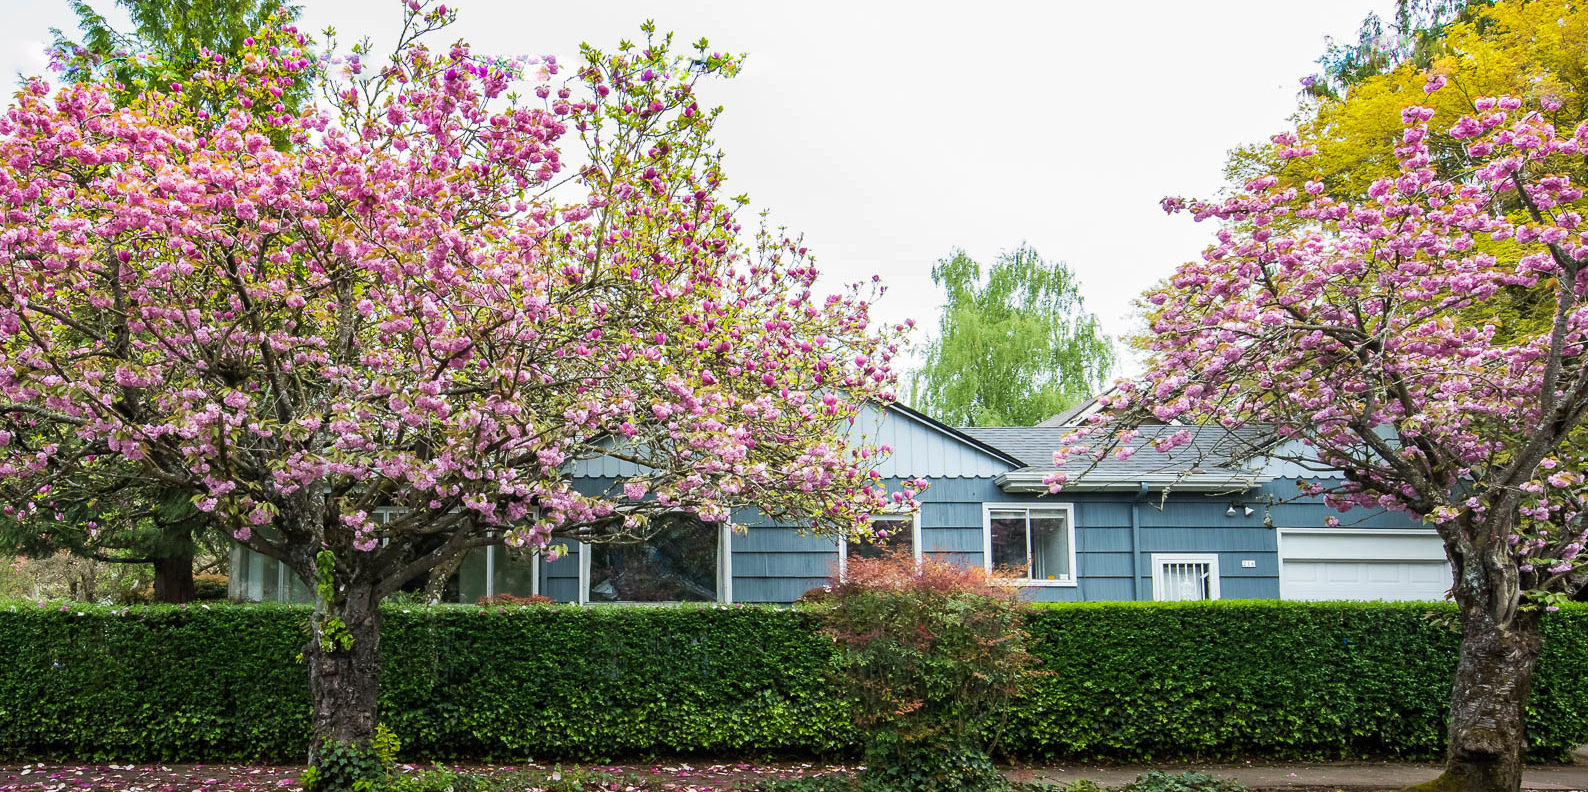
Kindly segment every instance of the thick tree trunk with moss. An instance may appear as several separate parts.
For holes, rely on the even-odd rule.
[[[1453,689],[1445,788],[1467,792],[1512,792],[1521,788],[1522,761],[1527,747],[1525,730],[1526,702],[1542,645],[1536,617],[1524,613],[1511,625],[1503,627],[1482,621],[1467,624]]]
[[[1542,647],[1539,612],[1519,609],[1517,570],[1504,551],[1496,550],[1459,564],[1453,592],[1459,608],[1463,637],[1452,691],[1446,769],[1438,779],[1412,788],[1429,792],[1515,792],[1521,788],[1523,760],[1526,750],[1526,704]]]
[[[192,601],[195,596],[195,587],[193,569],[194,555],[188,554],[169,558],[157,558],[153,560],[154,573],[153,592],[154,601],[160,603],[178,604]]]
[[[312,621],[311,639],[303,651],[309,670],[314,741],[310,745],[309,764],[317,768],[322,765],[328,743],[361,751],[368,751],[378,723],[378,690],[380,675],[380,619],[373,585],[356,580],[340,588],[329,603],[319,598]]]

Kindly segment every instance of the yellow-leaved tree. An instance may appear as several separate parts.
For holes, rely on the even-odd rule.
[[[1296,146],[1314,149],[1314,155],[1279,163],[1273,148],[1265,144],[1241,147],[1232,152],[1227,168],[1232,184],[1240,185],[1256,175],[1277,172],[1298,186],[1312,179],[1324,183],[1326,193],[1338,198],[1361,197],[1375,180],[1399,174],[1394,148],[1402,144],[1402,108],[1413,102],[1436,109],[1435,124],[1476,112],[1474,102],[1481,97],[1514,96],[1535,105],[1555,106],[1547,115],[1556,125],[1571,128],[1588,116],[1588,8],[1565,0],[1502,0],[1491,5],[1472,4],[1455,20],[1439,25],[1441,36],[1425,45],[1426,58],[1411,58],[1378,74],[1357,74],[1354,82],[1326,92],[1306,91],[1294,117]],[[1453,176],[1470,166],[1473,158],[1449,143],[1432,153],[1441,176]],[[1430,82],[1446,85],[1443,90],[1427,93]]]

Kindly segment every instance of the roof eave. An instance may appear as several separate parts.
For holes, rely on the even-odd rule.
[[[1192,492],[1221,492],[1249,490],[1269,481],[1270,477],[1259,475],[1191,474],[1151,474],[1127,479],[1100,479],[1083,477],[1063,483],[1062,491],[1077,492],[1138,492],[1144,484],[1151,490],[1172,490]],[[1005,493],[1045,493],[1049,491],[1044,479],[1052,473],[1044,471],[1012,471],[995,477],[994,483]]]

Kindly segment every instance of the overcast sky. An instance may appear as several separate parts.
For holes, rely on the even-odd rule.
[[[910,317],[933,328],[941,298],[930,278],[931,263],[961,246],[983,263],[1024,241],[1079,273],[1088,307],[1113,335],[1130,331],[1132,298],[1204,248],[1212,228],[1163,214],[1157,203],[1166,195],[1209,195],[1220,189],[1226,151],[1282,130],[1327,35],[1351,39],[1364,14],[1389,8],[1388,0],[1139,0],[1135,2],[964,2],[591,0],[586,2],[461,0],[459,22],[447,38],[467,37],[481,53],[552,54],[573,64],[581,40],[608,49],[650,17],[685,43],[708,36],[713,48],[750,54],[741,77],[704,86],[707,101],[727,107],[720,128],[732,193],[749,192],[755,208],[772,209],[774,221],[804,233],[830,286],[879,274],[890,289],[878,313],[891,322]],[[64,0],[1,0],[7,24],[0,31],[0,75],[43,72],[48,28],[75,25]],[[400,19],[396,0],[303,0],[306,30],[335,26],[345,41],[367,32],[379,43],[390,41]],[[106,12],[113,0],[94,0]]]

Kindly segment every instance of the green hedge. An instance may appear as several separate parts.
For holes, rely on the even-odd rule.
[[[90,762],[146,760],[205,761],[302,758],[309,734],[307,673],[295,660],[307,638],[307,608],[282,605],[139,606],[115,608],[53,603],[45,607],[25,603],[0,606],[0,727],[0,759],[53,758]]]
[[[834,657],[809,611],[761,607],[443,607],[387,610],[383,639],[382,719],[400,735],[411,759],[587,759],[662,753],[819,754],[845,752],[852,741],[843,705],[823,682]],[[1189,604],[1107,603],[1040,607],[1028,622],[1046,672],[1012,721],[1006,747],[1025,758],[1087,758],[1435,756],[1440,753],[1457,636],[1428,615],[1452,615],[1445,605],[1225,602]],[[17,603],[0,609],[0,760],[48,758],[88,761],[297,761],[305,751],[309,727],[305,669],[296,659],[306,638],[306,608],[280,605],[147,606],[121,609]],[[1560,758],[1588,734],[1588,608],[1573,607],[1548,619],[1545,654],[1532,698],[1530,737],[1537,758]]]
[[[1011,748],[1025,756],[1141,759],[1188,756],[1229,757],[1244,755],[1313,759],[1361,756],[1435,757],[1443,755],[1450,690],[1460,637],[1451,628],[1454,607],[1424,603],[1299,603],[1268,601],[1233,601],[1208,603],[1087,603],[1045,608],[1027,624],[1049,673],[1011,723]],[[1531,696],[1529,735],[1533,758],[1563,760],[1588,737],[1588,608],[1573,606],[1546,621],[1546,646]]]
[[[500,760],[540,757],[589,759],[639,753],[831,751],[846,745],[845,708],[832,697],[825,681],[832,653],[808,614],[763,607],[616,607],[536,606],[500,609],[464,606],[432,609],[424,613],[389,613],[381,640],[388,667],[382,681],[382,720],[396,731],[413,754],[428,757],[475,757]]]

